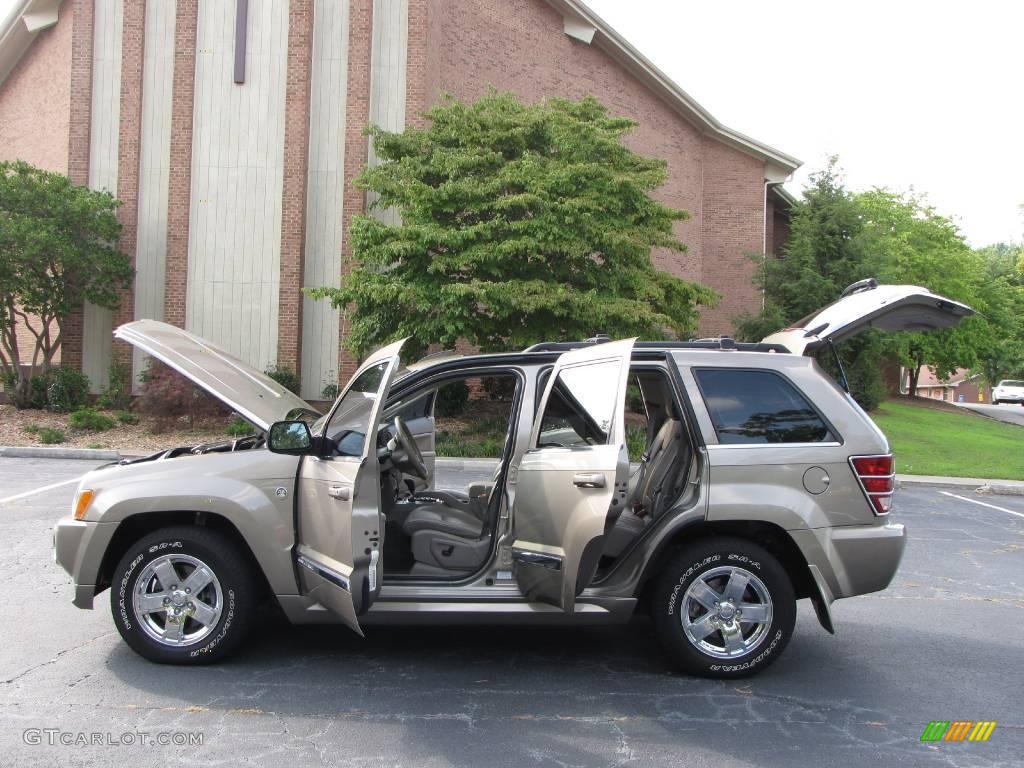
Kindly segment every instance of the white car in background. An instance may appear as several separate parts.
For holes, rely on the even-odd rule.
[[[1014,403],[1024,405],[1024,381],[1018,380],[1003,380],[993,389],[992,402],[995,406],[1003,403]]]

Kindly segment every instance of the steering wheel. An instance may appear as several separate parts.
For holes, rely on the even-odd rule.
[[[400,416],[396,416],[394,420],[395,438],[399,446],[405,454],[405,462],[399,462],[410,465],[410,473],[423,480],[427,480],[429,473],[421,452],[412,434],[404,421]]]

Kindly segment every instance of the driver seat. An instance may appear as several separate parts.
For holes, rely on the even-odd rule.
[[[425,575],[434,574],[452,575],[458,572],[468,574],[480,568],[486,560],[491,548],[490,523],[491,492],[483,509],[483,516],[474,510],[450,505],[441,500],[433,501],[418,506],[406,518],[402,525],[403,532],[410,537],[412,554],[415,561],[412,573]]]

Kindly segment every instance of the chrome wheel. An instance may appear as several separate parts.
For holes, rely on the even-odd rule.
[[[716,658],[730,658],[742,656],[754,650],[765,639],[772,622],[772,601],[766,586],[756,575],[745,569],[733,565],[711,569],[697,577],[685,592],[679,614],[684,632],[689,641],[702,652]]]
[[[212,632],[219,622],[224,605],[221,585],[213,570],[198,558],[182,554],[169,554],[156,558],[145,567],[137,580],[132,601],[135,614],[144,632],[158,643],[173,647],[187,646],[199,642]]]

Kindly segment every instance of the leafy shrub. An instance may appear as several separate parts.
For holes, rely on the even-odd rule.
[[[35,374],[29,382],[29,402],[19,404],[14,396],[18,380],[17,374],[12,373],[4,375],[2,381],[4,389],[8,396],[8,400],[18,408],[45,409],[48,405],[48,399],[47,390],[54,377],[54,371],[50,370],[46,375],[40,372]]]
[[[40,430],[39,426],[33,423],[29,423],[23,427],[23,431],[29,434],[38,434]]]
[[[483,458],[501,458],[504,446],[503,441],[490,437],[475,440],[443,430],[436,434],[436,455],[440,457]]]
[[[39,428],[38,435],[40,441],[44,444],[57,444],[65,442],[66,437],[64,432],[60,430],[47,427]]]
[[[106,431],[114,427],[117,422],[112,418],[92,408],[83,408],[72,413],[69,418],[69,426],[75,429],[79,429],[97,432]]]
[[[288,367],[272,364],[263,372],[269,377],[293,393],[298,395],[300,383],[298,375]]]
[[[219,402],[195,386],[186,378],[167,366],[157,361],[152,361],[142,377],[137,409],[140,413],[168,422],[180,418],[186,418],[191,429],[196,419],[222,414],[226,410]],[[155,428],[161,431],[166,431],[170,425],[165,423]]]
[[[99,408],[125,411],[132,403],[131,365],[115,361],[108,367],[108,384],[104,391],[98,396],[96,403]]]
[[[626,424],[626,440],[629,457],[631,462],[638,462],[642,457],[646,448],[646,426],[641,424]]]
[[[632,376],[627,388],[626,403],[627,410],[638,414],[646,414],[646,409],[642,393],[637,380]]]
[[[334,401],[339,396],[339,385],[331,383],[324,386],[321,392],[321,399]]]
[[[114,414],[117,421],[124,425],[135,425],[139,423],[139,416],[127,410],[121,410]]]
[[[491,400],[502,402],[511,402],[514,396],[516,381],[512,376],[491,376],[483,379],[483,387]]]
[[[89,392],[89,381],[87,376],[82,372],[69,368],[57,368],[53,374],[53,380],[47,388],[47,403],[50,410],[60,412],[66,412],[73,411],[87,404]]]
[[[243,419],[235,418],[225,429],[226,434],[233,437],[244,437],[255,433],[253,426]]]
[[[470,391],[468,385],[463,381],[455,381],[442,386],[437,393],[437,401],[435,407],[435,414],[444,417],[450,417],[463,413],[468,402]]]

